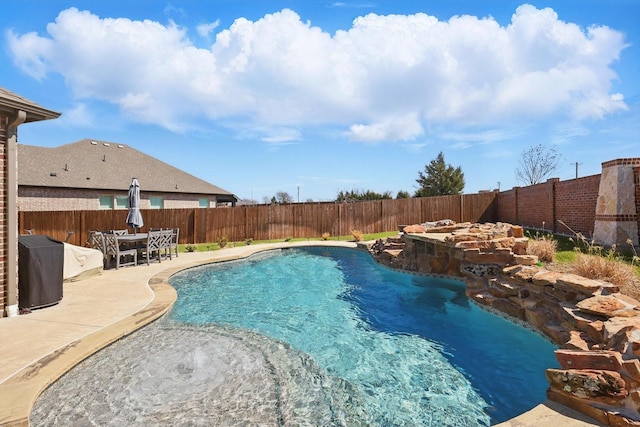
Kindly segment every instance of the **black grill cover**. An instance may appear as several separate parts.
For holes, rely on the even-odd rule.
[[[55,240],[43,235],[27,235],[19,236],[18,255],[18,274],[19,278],[18,289],[19,308],[38,308],[56,304],[62,299],[63,291],[64,246],[62,242]]]

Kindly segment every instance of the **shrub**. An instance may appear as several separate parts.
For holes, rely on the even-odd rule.
[[[284,239],[285,242],[290,242],[292,239],[292,237],[290,236],[286,237]]]
[[[193,252],[197,251],[197,246],[194,244],[188,244],[185,246],[185,250],[188,252]]]
[[[228,238],[225,236],[221,236],[217,241],[218,244],[220,248],[224,248],[227,244],[228,242]]]
[[[594,255],[578,253],[574,264],[575,274],[591,279],[603,280],[617,285],[622,293],[637,299],[640,297],[640,290],[634,277],[633,267],[616,258],[612,249],[606,253],[606,256]]]
[[[322,235],[322,239],[324,240],[328,240],[330,236],[330,233],[326,232],[325,231]]]
[[[354,241],[358,242],[362,240],[363,234],[361,231],[357,230],[352,230],[352,235],[354,239]]]
[[[534,238],[529,240],[528,245],[527,252],[528,254],[537,256],[540,261],[547,262],[553,262],[557,249],[557,241],[550,236],[546,234],[542,234],[540,235],[536,234]]]
[[[246,245],[251,245],[253,241],[253,238],[247,238],[245,241]]]

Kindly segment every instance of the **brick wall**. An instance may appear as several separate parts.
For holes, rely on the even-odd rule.
[[[509,223],[514,224],[518,224],[517,215],[517,193],[520,187],[514,187],[513,189],[501,192],[498,195],[498,218],[500,218],[500,221]]]
[[[600,179],[600,174],[566,181],[558,182],[556,188],[556,210],[555,214],[556,218],[555,231],[562,233],[572,234],[573,233],[557,221],[561,221],[568,225],[576,232],[580,232],[587,237],[592,237],[595,222],[596,208]]]
[[[6,158],[7,132],[7,125],[8,117],[0,112],[0,179],[2,183],[0,187],[0,317],[2,317],[6,303],[5,298],[7,294],[6,288],[7,284],[6,269],[7,243],[6,238],[7,226],[6,222],[7,210],[6,196],[7,194],[6,187],[7,179],[6,175],[7,171]]]
[[[117,192],[85,189],[87,190],[63,188],[31,187],[20,186],[18,192],[18,211],[65,211],[88,210],[100,210],[99,200],[101,195],[127,196],[127,190]],[[214,196],[207,195],[172,193],[150,193],[141,191],[141,209],[151,209],[149,196],[162,196],[164,200],[164,209],[195,208],[199,207],[199,199],[205,197],[210,199],[210,206],[215,207],[216,201]]]
[[[593,233],[600,178],[600,174],[560,182],[558,178],[549,179],[547,182],[525,187],[515,187],[510,190],[500,192],[498,196],[498,215],[500,221],[540,229],[544,229],[561,233],[572,234],[573,233],[558,221],[565,222],[574,232],[579,232],[590,238]],[[637,184],[636,191],[640,191]]]
[[[536,228],[543,228],[549,230],[553,230],[554,216],[555,184],[559,181],[556,177],[544,183],[523,187],[518,190],[517,211],[518,220],[520,225],[529,226]]]
[[[640,242],[640,166],[635,166],[633,170],[634,170],[635,197],[636,205],[637,222],[638,234],[638,242]]]

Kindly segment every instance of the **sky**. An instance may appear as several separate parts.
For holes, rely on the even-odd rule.
[[[416,192],[418,174],[442,151],[446,164],[462,168],[466,193],[525,185],[515,177],[524,151],[539,144],[560,154],[559,168],[550,176],[566,180],[600,173],[602,162],[625,157],[640,157],[640,0],[557,0],[553,1],[437,0],[406,1],[390,0],[322,1],[312,0],[180,0],[0,0],[0,86],[63,114],[57,119],[20,126],[18,140],[20,144],[54,147],[86,138],[125,144],[220,187],[240,197],[261,203],[284,191],[296,201],[332,201],[339,191]]]

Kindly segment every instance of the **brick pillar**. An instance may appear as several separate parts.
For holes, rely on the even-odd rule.
[[[638,217],[636,195],[636,182],[634,174],[634,167],[640,166],[640,158],[618,159],[602,163],[602,170],[597,201],[594,231],[594,239],[596,243],[609,246],[615,244],[624,246],[629,238],[634,245],[638,246]]]

